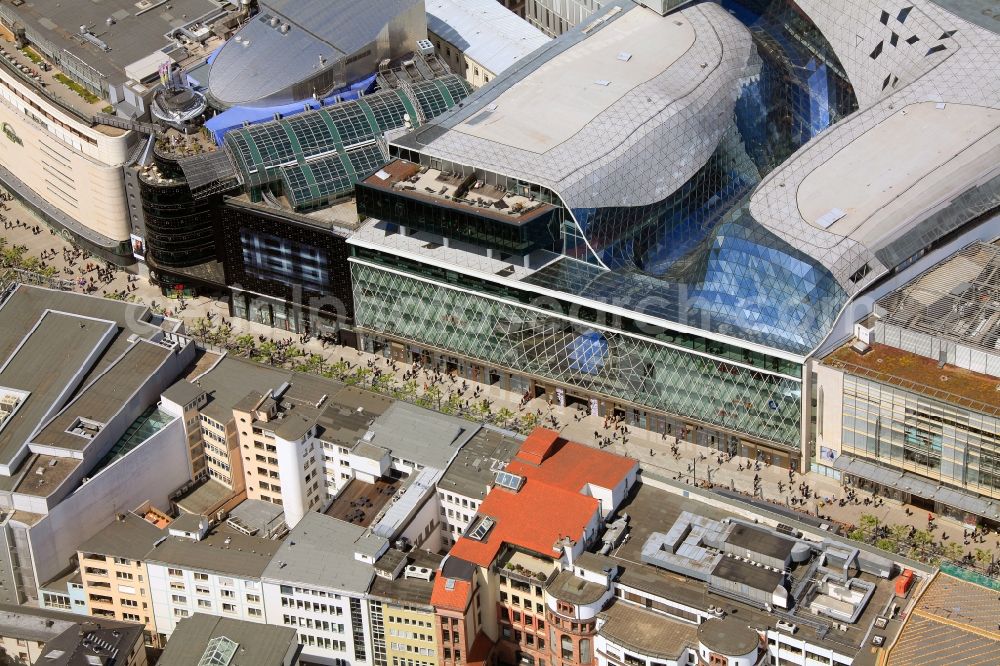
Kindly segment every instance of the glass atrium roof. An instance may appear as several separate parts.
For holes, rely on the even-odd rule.
[[[233,130],[226,134],[225,143],[247,187],[262,187],[280,183],[286,196],[296,209],[311,208],[351,193],[355,182],[366,177],[386,163],[387,157],[377,143],[385,131],[404,127],[404,115],[416,126],[452,107],[471,93],[471,86],[461,77],[451,74],[444,77],[410,84],[408,92],[398,89],[375,93],[356,100],[296,115],[289,118]]]

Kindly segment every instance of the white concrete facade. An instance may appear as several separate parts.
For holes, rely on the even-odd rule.
[[[265,620],[262,586],[260,580],[197,570],[149,560],[147,567],[154,616],[158,632],[168,638],[179,621],[198,612],[263,624]]]
[[[335,666],[344,666],[367,661],[356,654],[353,641],[351,608],[352,598],[362,611],[364,646],[370,646],[369,614],[366,600],[357,595],[352,595],[337,590],[303,586],[296,583],[265,579],[262,583],[266,617],[269,624],[291,627],[297,631],[299,643],[303,646],[301,656],[310,662]]]
[[[439,488],[437,493],[439,509],[440,530],[443,545],[450,547],[467,530],[481,503],[480,499],[467,496]]]

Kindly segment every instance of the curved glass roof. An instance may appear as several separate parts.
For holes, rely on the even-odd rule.
[[[688,48],[643,84],[602,108],[580,130],[540,156],[517,151],[511,162],[524,169],[501,168],[499,172],[524,178],[545,172],[543,179],[572,215],[565,226],[563,258],[523,279],[526,283],[625,308],[648,317],[708,330],[803,355],[816,345],[837,316],[847,294],[823,265],[759,224],[749,212],[749,197],[765,176],[823,130],[858,109],[853,90],[827,41],[790,0],[746,0],[738,2],[704,2],[663,19],[622,1],[622,15],[636,14],[633,24],[665,22],[690,31]],[[452,158],[463,146],[476,119],[488,102],[479,95],[441,121],[452,130],[420,147],[429,154]],[[646,106],[597,145],[582,144],[580,138],[617,122],[628,105]],[[483,158],[471,162],[478,167],[507,157],[473,140]],[[576,142],[576,170],[570,157],[553,157]],[[401,142],[421,142],[420,131]],[[675,105],[676,98],[685,97],[686,105]],[[662,110],[654,96],[664,95]]]
[[[387,131],[404,127],[404,115],[414,124],[419,124],[421,118],[431,118],[450,108],[470,94],[471,86],[462,78],[454,74],[412,84],[407,92],[397,88],[372,94],[356,100],[299,114],[286,119],[253,125],[227,132],[224,142],[247,187],[256,188],[281,183],[282,190],[296,209],[315,208],[352,192],[355,182],[368,176],[386,163],[387,157],[376,141]]]

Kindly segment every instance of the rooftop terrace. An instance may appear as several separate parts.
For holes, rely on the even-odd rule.
[[[335,500],[325,512],[326,516],[364,527],[371,525],[375,518],[403,484],[403,479],[396,479],[380,478],[372,485],[356,479],[352,480],[341,491]]]
[[[64,73],[32,48],[17,49],[13,35],[4,26],[0,25],[0,67],[4,67],[13,75],[32,87],[41,96],[54,102],[65,110],[77,116],[82,120],[90,121],[96,114],[104,112],[108,101],[92,95],[86,96],[70,88],[65,81],[56,77],[65,77]],[[118,136],[125,134],[127,130],[106,125],[96,125],[95,129],[109,136]]]
[[[35,0],[13,7],[4,5],[0,13],[10,24],[16,21],[24,26],[29,40],[43,42],[88,64],[113,83],[122,83],[126,78],[126,68],[173,42],[166,36],[180,29],[197,30],[202,20],[223,17],[222,3],[209,0],[173,0],[169,3],[152,3],[147,6],[139,6],[130,0],[104,0],[100,3],[64,3],[57,0]],[[186,58],[191,52],[205,47],[188,39],[186,49],[173,49],[177,60]],[[80,26],[86,26],[91,39],[81,34]]]
[[[363,181],[365,185],[388,191],[394,191],[406,197],[434,203],[457,210],[474,210],[476,214],[511,224],[520,225],[535,219],[554,208],[549,204],[534,200],[486,183],[472,175],[467,176],[422,166],[403,160],[396,160],[386,165]]]

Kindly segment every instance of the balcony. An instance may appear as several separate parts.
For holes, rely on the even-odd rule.
[[[545,587],[549,580],[557,574],[558,570],[551,561],[547,561],[519,551],[508,549],[499,559],[493,569],[494,573],[508,577],[512,588],[524,592],[531,592],[534,587]]]

